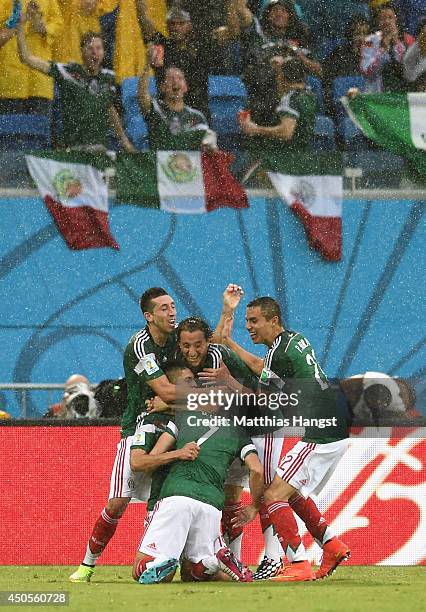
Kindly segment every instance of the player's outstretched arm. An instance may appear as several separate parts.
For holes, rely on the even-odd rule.
[[[217,343],[223,343],[223,329],[225,322],[228,318],[233,318],[234,313],[240,302],[241,298],[244,294],[242,287],[234,283],[229,283],[223,294],[223,302],[221,315],[210,342]]]
[[[233,340],[231,336],[233,324],[233,318],[228,318],[225,319],[222,332],[223,343],[236,353],[253,373],[260,375],[263,368],[263,360],[245,349]]]

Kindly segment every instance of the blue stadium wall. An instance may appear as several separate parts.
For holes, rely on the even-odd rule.
[[[0,275],[2,286],[0,337],[2,356],[0,363],[0,382],[62,382],[73,372],[85,373],[92,381],[122,376],[121,354],[128,339],[143,323],[137,302],[141,292],[151,285],[162,285],[176,297],[179,318],[197,314],[214,323],[220,311],[222,290],[230,280],[244,285],[247,301],[260,293],[276,296],[281,303],[287,327],[301,331],[310,339],[326,372],[333,376],[346,376],[369,370],[412,377],[416,380],[419,409],[425,405],[425,345],[424,256],[426,236],[423,214],[425,202],[345,200],[343,215],[343,260],[337,264],[324,262],[315,252],[308,249],[301,226],[285,206],[275,199],[252,199],[248,211],[223,210],[200,216],[179,216],[126,205],[113,205],[110,214],[111,230],[121,246],[120,252],[106,249],[72,252],[66,246],[39,198],[0,199],[2,233]],[[250,347],[250,341],[244,329],[244,308],[236,319],[235,338]],[[8,410],[18,415],[18,405],[9,399]],[[32,403],[29,412],[45,409]]]

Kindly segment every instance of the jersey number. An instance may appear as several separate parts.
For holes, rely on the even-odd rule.
[[[316,360],[314,350],[312,350],[311,353],[306,355],[306,361],[308,365],[314,368],[314,372],[315,378],[320,386],[321,390],[324,390],[328,388],[328,383],[321,377],[321,373],[325,379],[325,375],[323,371]]]

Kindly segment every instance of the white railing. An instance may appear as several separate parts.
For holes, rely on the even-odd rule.
[[[44,412],[46,412],[49,406],[52,402],[52,394],[56,391],[64,391],[64,383],[57,384],[51,383],[0,383],[0,391],[11,391],[19,396],[18,400],[21,410],[18,418],[28,418],[28,393],[35,391],[42,391],[47,393],[46,401],[44,402],[45,408]],[[8,413],[8,407],[6,406],[4,408]],[[95,383],[92,388],[96,387]]]

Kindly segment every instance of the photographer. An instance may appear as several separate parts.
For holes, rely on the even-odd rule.
[[[69,377],[65,383],[65,387],[62,402],[51,405],[43,418],[58,418],[63,419],[86,418],[92,419],[101,416],[101,409],[95,398],[88,379],[84,375],[74,374]]]

